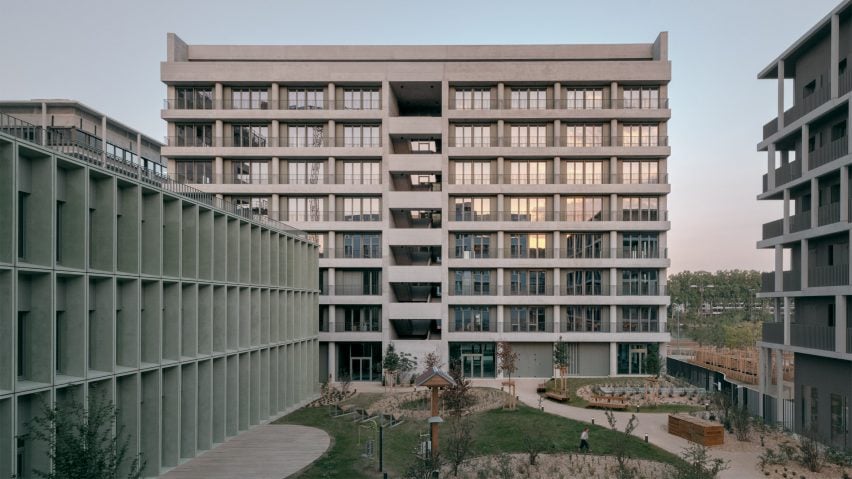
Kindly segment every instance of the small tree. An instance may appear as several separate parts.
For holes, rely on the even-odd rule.
[[[382,362],[382,366],[385,372],[386,386],[389,381],[391,388],[394,384],[393,381],[400,367],[400,357],[395,348],[394,344],[392,342],[388,344]]]
[[[623,440],[615,441],[613,446],[617,464],[617,479],[629,479],[636,476],[636,470],[628,465],[628,458],[626,452],[627,444],[630,437],[638,425],[638,418],[632,414],[623,432],[625,436]],[[605,414],[608,424],[612,430],[618,432],[617,421],[614,414],[611,410],[607,410]]]
[[[399,357],[399,361],[396,376],[396,383],[402,384],[406,376],[416,369],[416,361],[411,354],[403,352],[398,353]],[[413,383],[413,376],[410,381]]]
[[[507,409],[516,410],[515,389],[515,384],[511,379],[511,375],[517,371],[517,363],[519,359],[519,354],[513,351],[510,343],[504,341],[497,343],[497,353],[501,368],[507,376],[509,387],[509,398],[506,405]]]
[[[568,343],[564,342],[560,336],[559,341],[555,343],[553,354],[554,366],[559,369],[560,379],[560,388],[563,394],[567,391],[567,386],[565,379],[570,363],[570,356]]]
[[[424,369],[428,371],[434,368],[440,368],[443,364],[442,359],[440,355],[437,351],[433,351],[428,353],[424,358]]]
[[[728,414],[732,429],[738,441],[750,441],[752,426],[752,419],[745,407],[733,406],[729,410]]]
[[[450,367],[450,375],[456,384],[445,389],[443,393],[444,406],[451,416],[458,417],[464,415],[475,402],[475,399],[472,393],[470,380],[466,379],[457,362]]]
[[[698,443],[690,443],[681,454],[685,464],[678,467],[673,475],[673,479],[715,479],[719,473],[729,468],[728,462],[719,458],[714,458],[709,455],[706,447]]]
[[[545,441],[540,433],[536,431],[525,428],[521,432],[522,448],[527,455],[530,466],[535,466],[539,455],[547,451],[548,445]]]
[[[137,479],[141,477],[145,464],[140,454],[134,457],[129,456],[130,435],[124,432],[124,427],[118,424],[117,410],[111,402],[96,394],[91,396],[88,409],[76,401],[62,406],[49,406],[43,403],[41,415],[27,423],[28,437],[46,444],[48,448],[48,457],[53,465],[53,471],[33,471],[36,476],[45,479],[114,479],[120,477],[131,479]]]
[[[800,436],[798,446],[798,455],[797,459],[800,464],[812,472],[820,472],[826,463],[826,457],[825,448],[821,445],[815,428],[811,427],[804,434]]]
[[[655,344],[650,344],[648,348],[646,357],[644,361],[644,365],[645,373],[650,375],[659,376],[661,368],[659,352],[659,346]]]
[[[457,477],[459,469],[463,463],[467,461],[473,455],[474,449],[474,442],[471,421],[457,417],[449,421],[449,434],[443,448],[444,455],[447,461],[452,466],[453,475]]]
[[[419,455],[417,450],[415,450],[414,461],[402,476],[405,479],[434,479],[436,470],[439,472],[443,464],[443,458],[439,455],[427,454],[424,458]]]

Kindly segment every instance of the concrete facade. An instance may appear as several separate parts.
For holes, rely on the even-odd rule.
[[[764,274],[760,296],[775,299],[775,322],[765,324],[761,344],[761,389],[774,395],[778,403],[774,408],[778,418],[802,433],[815,433],[823,441],[837,447],[852,448],[849,424],[849,402],[852,397],[852,333],[849,300],[852,290],[849,273],[852,197],[849,190],[852,137],[848,126],[852,123],[852,72],[847,70],[847,62],[852,56],[852,2],[844,1],[761,72],[758,78],[776,80],[778,92],[778,116],[763,126],[763,138],[757,149],[767,153],[767,169],[758,200],[781,200],[781,219],[763,225],[763,236],[757,248],[772,249],[775,255],[775,272]],[[781,352],[794,352],[793,381],[778,380],[785,374]],[[793,86],[793,105],[784,105],[785,89]],[[782,407],[783,401],[792,402],[792,407]]]
[[[152,478],[237,434],[299,406],[318,394],[317,246],[293,229],[285,230],[212,206],[213,197],[130,170],[103,152],[98,160],[91,150],[72,156],[40,145],[45,131],[37,126],[7,121],[0,129],[0,409],[0,477],[34,477],[32,470],[50,468],[44,445],[25,438],[26,422],[40,414],[40,403],[83,402],[97,394],[111,399],[119,410],[119,423],[131,437],[129,455],[141,452],[147,462],[144,475]]]
[[[559,338],[572,344],[572,374],[643,374],[646,356],[665,351],[668,296],[666,291],[668,164],[667,122],[670,116],[666,89],[671,75],[666,32],[652,43],[615,45],[395,46],[236,46],[190,45],[169,33],[167,60],[160,65],[168,96],[162,116],[168,123],[168,143],[162,150],[174,178],[310,232],[321,245],[320,304],[321,378],[346,376],[354,380],[379,380],[382,353],[390,342],[419,358],[431,351],[461,362],[470,377],[499,376],[494,353],[497,340],[518,343],[523,375],[548,378],[553,373],[551,347]]]

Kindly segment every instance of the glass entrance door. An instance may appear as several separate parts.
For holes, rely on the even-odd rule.
[[[645,362],[647,355],[647,348],[644,346],[631,346],[629,353],[629,374],[644,374],[645,366]]]
[[[463,372],[466,377],[473,378],[479,378],[483,377],[483,354],[462,354],[462,362]]]
[[[372,357],[351,357],[350,361],[351,381],[372,381]]]

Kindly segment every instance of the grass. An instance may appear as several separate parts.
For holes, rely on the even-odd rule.
[[[593,454],[613,454],[616,442],[625,441],[624,435],[600,426],[595,426],[542,412],[521,404],[516,412],[499,409],[470,415],[474,432],[476,455],[489,455],[501,453],[524,453],[523,441],[524,435],[534,435],[551,452],[563,452],[576,451],[583,427],[590,427],[590,440]],[[370,461],[361,457],[366,429],[360,428],[362,442],[359,447],[359,425],[349,416],[335,418],[330,416],[326,408],[302,408],[276,421],[280,424],[297,424],[316,427],[325,430],[332,438],[331,448],[324,456],[296,477],[303,479],[369,479],[381,477],[378,472],[377,457]],[[414,423],[407,419],[404,423],[384,432],[384,451],[385,471],[392,477],[400,477],[414,460],[413,452],[420,440],[419,434],[428,432],[426,421]],[[670,464],[682,464],[677,456],[632,436],[627,439],[627,452],[630,457],[659,461]],[[350,400],[366,406],[380,394],[365,395],[359,394]]]
[[[576,407],[586,407],[589,403],[577,394],[577,390],[585,386],[592,385],[611,385],[617,387],[635,386],[641,383],[641,379],[622,377],[609,377],[605,378],[566,378],[570,400],[569,404]],[[655,406],[644,406],[640,407],[638,412],[647,413],[675,413],[701,411],[705,409],[703,406],[671,404],[659,404]],[[547,381],[548,389],[558,389],[558,378]],[[635,408],[631,408],[630,412],[636,412]]]

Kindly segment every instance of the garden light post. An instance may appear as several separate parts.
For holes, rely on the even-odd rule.
[[[446,372],[434,367],[420,374],[415,381],[416,386],[425,386],[429,388],[431,392],[431,416],[428,420],[430,427],[430,442],[431,454],[433,458],[438,455],[439,441],[439,425],[444,421],[439,415],[439,389],[456,385],[455,381]]]

